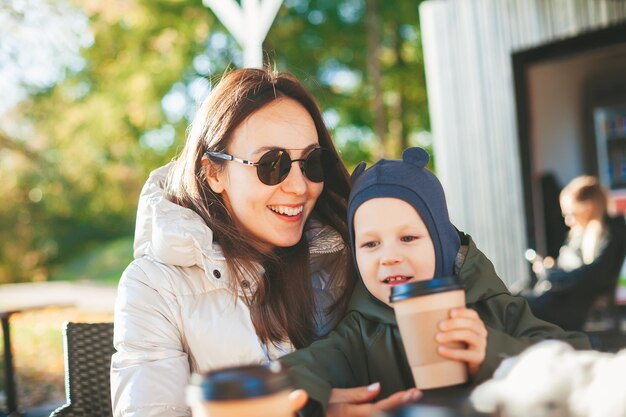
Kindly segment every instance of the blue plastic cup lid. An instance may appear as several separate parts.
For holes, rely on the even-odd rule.
[[[201,374],[196,374],[192,376],[191,384],[200,388],[202,401],[213,401],[243,399],[267,396],[292,388],[291,380],[287,372],[282,369],[277,362],[270,365],[254,365],[224,368]]]
[[[451,277],[435,278],[428,280],[412,282],[404,284],[396,285],[391,288],[390,301],[392,303],[415,297],[456,290],[464,289],[464,287],[456,276]]]

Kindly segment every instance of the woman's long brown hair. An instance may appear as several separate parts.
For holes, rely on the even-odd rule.
[[[269,255],[261,252],[253,237],[243,234],[235,225],[220,195],[212,191],[207,183],[201,160],[206,151],[225,152],[235,129],[252,114],[275,100],[287,97],[300,103],[309,113],[314,121],[320,146],[330,150],[339,161],[325,173],[324,188],[314,207],[313,214],[341,234],[344,242],[348,242],[348,231],[346,223],[349,188],[349,177],[325,126],[318,105],[310,93],[291,74],[274,72],[268,69],[247,69],[233,70],[226,74],[200,107],[191,126],[186,142],[168,177],[167,190],[169,197],[178,204],[191,209],[200,215],[214,234],[214,238],[220,245],[232,275],[235,293],[239,292],[244,280],[256,280],[257,290],[248,302],[251,310],[251,318],[258,336],[265,343],[279,343],[289,339],[297,348],[306,346],[315,339],[315,306],[311,281],[308,244],[304,235],[294,247],[279,248]],[[354,283],[355,276],[350,257],[346,257],[345,270],[336,275],[347,278],[343,291],[332,309],[334,314],[340,314],[345,308]],[[265,274],[255,273],[260,265],[264,267]],[[219,170],[224,162],[211,161]]]

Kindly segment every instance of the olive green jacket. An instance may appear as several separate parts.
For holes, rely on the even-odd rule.
[[[356,286],[347,315],[327,337],[281,358],[280,362],[290,369],[297,387],[305,389],[311,398],[326,408],[331,389],[364,386],[376,382],[381,384],[380,399],[415,386],[406,357],[393,311],[390,307],[376,299],[361,284]],[[486,357],[481,369],[470,383],[476,384],[490,378],[503,358],[516,355],[535,342],[546,339],[561,339],[580,349],[590,349],[590,344],[586,336],[580,333],[564,331],[558,327],[533,316],[524,298],[512,296],[497,275],[492,264],[467,236],[462,234],[462,252],[468,251],[458,274],[465,287],[467,306],[477,311],[488,331]]]

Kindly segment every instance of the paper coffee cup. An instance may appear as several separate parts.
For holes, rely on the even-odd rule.
[[[259,365],[226,368],[203,374],[193,374],[190,386],[187,389],[187,403],[191,408],[193,417],[239,417],[244,416],[267,417],[294,417],[289,398],[292,388],[291,382],[287,373],[276,363],[269,366]]]
[[[446,277],[403,284],[392,287],[390,299],[395,313],[404,347],[417,389],[431,389],[466,383],[468,378],[466,364],[463,362],[446,359],[438,354],[437,349],[440,345],[435,338],[438,331],[438,323],[448,318],[451,309],[457,307],[465,307],[465,293],[463,287],[455,277]],[[442,345],[450,347],[462,347],[462,343],[451,343]]]

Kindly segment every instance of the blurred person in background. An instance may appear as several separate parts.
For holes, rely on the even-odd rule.
[[[617,280],[626,252],[626,226],[623,216],[610,216],[609,211],[609,201],[607,192],[593,176],[580,176],[569,182],[561,192],[559,200],[565,223],[570,230],[557,258],[547,257],[534,259],[532,268],[537,277],[537,282],[532,290],[527,296],[531,308],[537,317],[554,323],[568,330],[581,330],[588,316],[590,308],[599,297],[614,297]]]

